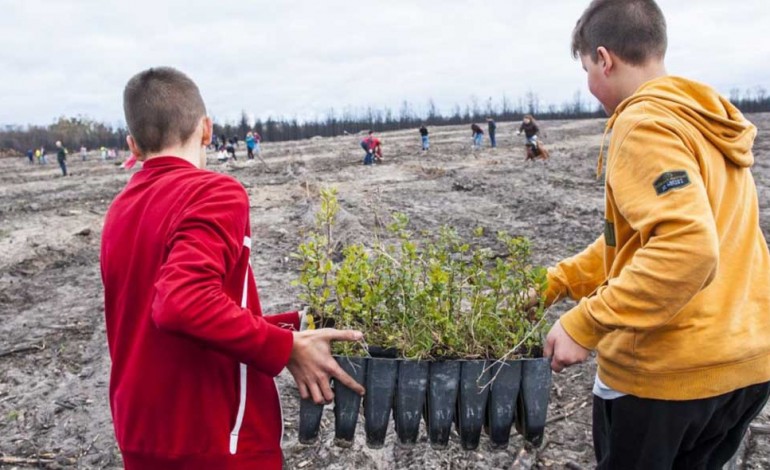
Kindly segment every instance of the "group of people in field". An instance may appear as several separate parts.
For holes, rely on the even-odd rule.
[[[476,123],[471,123],[472,143],[472,148],[475,150],[481,149],[483,145],[484,135],[483,129]],[[497,148],[496,133],[497,125],[493,118],[487,117],[486,119],[488,131],[489,144],[491,148]]]
[[[538,137],[540,130],[533,116],[528,114],[524,116],[516,135],[524,133],[526,140],[527,160],[532,160],[536,158],[547,159],[548,154],[539,142]],[[368,131],[367,137],[359,142],[365,152],[363,160],[364,166],[382,162],[382,141],[375,136],[373,131]],[[475,151],[483,147],[484,132],[478,124],[474,123],[471,125],[472,137],[472,147]],[[490,148],[497,148],[496,136],[497,124],[492,117],[486,118]],[[426,125],[422,124],[418,130],[420,135],[422,152],[430,151],[430,133]]]
[[[711,87],[667,73],[664,62],[667,45],[666,21],[655,0],[592,0],[572,31],[572,53],[586,71],[588,87],[609,115],[604,136],[610,143],[599,152],[597,178],[603,178],[605,209],[595,241],[579,253],[548,268],[544,293],[531,292],[528,305],[551,305],[568,297],[576,302],[554,322],[545,339],[543,355],[556,373],[595,354],[598,366],[593,385],[593,443],[598,469],[719,469],[735,454],[752,419],[758,415],[770,396],[770,252],[760,226],[757,190],[751,171],[756,127]],[[197,85],[183,73],[167,66],[140,71],[127,82],[123,99],[130,151],[145,163],[112,202],[103,227],[100,259],[111,370],[109,398],[117,441],[126,469],[282,469],[283,416],[274,378],[286,367],[293,378],[300,396],[320,404],[332,402],[331,379],[363,396],[365,389],[342,370],[331,354],[331,341],[363,341],[362,332],[303,328],[310,323],[302,310],[264,316],[252,268],[250,199],[242,184],[232,176],[206,170],[206,149],[213,140],[212,123]],[[366,138],[364,165],[381,158],[381,144],[371,131]],[[537,126],[532,119],[519,126],[529,143],[537,145]],[[425,151],[429,146],[427,128],[421,134]]]
[[[72,175],[68,172],[67,159],[70,151],[63,145],[62,141],[57,140],[55,143],[57,162],[64,177]],[[41,146],[38,148],[26,150],[26,156],[30,165],[34,164],[45,165],[49,163],[46,151],[45,146]],[[118,158],[119,151],[114,148],[109,148],[102,146],[99,151],[102,161]],[[79,154],[83,162],[88,161],[88,151],[85,146],[81,146],[79,150]],[[126,167],[124,162],[123,168]]]
[[[45,165],[49,164],[46,152],[45,146],[40,146],[39,148],[26,150],[26,156],[30,164],[35,164],[35,162],[41,165]],[[67,160],[68,150],[63,146],[61,141],[55,141],[57,161],[62,172],[62,176],[68,176],[67,165]]]
[[[547,154],[542,151],[538,139],[538,135],[540,130],[533,116],[527,113],[523,118],[516,135],[525,134],[526,140],[526,146],[528,150],[527,157],[528,160],[536,157],[547,158]],[[484,132],[482,128],[474,122],[471,126],[473,149],[477,150],[483,147]],[[497,148],[497,143],[496,136],[497,124],[493,118],[486,117],[489,143],[490,148]]]
[[[543,148],[538,139],[540,129],[531,114],[526,114],[522,120],[516,135],[524,134],[526,138],[526,160],[532,160],[539,158],[544,160],[548,158],[548,152]],[[361,146],[364,150],[364,166],[382,162],[382,141],[374,135],[374,131],[368,131],[367,137],[361,140]],[[483,146],[484,138],[484,130],[474,122],[471,126],[471,134],[474,150],[478,150]],[[490,148],[497,148],[497,123],[489,116],[486,120]],[[430,151],[430,132],[424,123],[419,129],[422,152]]]
[[[219,136],[213,136],[211,145],[217,152],[217,158],[221,163],[230,159],[237,160],[236,151],[240,146],[240,140],[236,135],[228,138],[223,134]],[[248,132],[243,140],[246,146],[248,160],[252,160],[256,157],[260,158],[262,137],[256,130]]]
[[[223,134],[218,137],[214,137],[211,144],[218,152],[218,159],[223,162],[231,158],[236,161],[236,150],[239,146],[239,139],[234,136],[228,139]],[[260,149],[261,135],[255,131],[249,131],[244,139],[247,151],[247,159],[252,160],[256,156],[260,158]],[[68,171],[67,160],[70,151],[59,141],[55,141],[56,157],[63,176],[72,176]],[[48,165],[49,161],[44,145],[38,148],[27,150],[26,156],[30,164]],[[99,148],[100,158],[104,161],[117,159],[120,153],[117,149],[103,146]],[[132,152],[120,166],[122,169],[129,170],[133,168],[138,161],[137,156]],[[79,152],[82,161],[87,161],[89,152],[85,146],[81,146]]]

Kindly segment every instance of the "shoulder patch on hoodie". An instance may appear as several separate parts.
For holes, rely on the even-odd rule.
[[[654,181],[653,185],[658,196],[662,195],[670,191],[688,186],[691,182],[686,171],[682,170],[676,171],[669,171],[662,174]]]

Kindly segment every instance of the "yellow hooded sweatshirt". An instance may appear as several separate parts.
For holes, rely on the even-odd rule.
[[[547,302],[568,296],[580,302],[559,320],[568,334],[585,348],[598,350],[599,378],[613,389],[639,397],[670,400],[687,400],[711,397],[770,380],[770,254],[759,224],[758,197],[750,167],[753,163],[752,146],[757,130],[734,106],[709,87],[681,78],[668,76],[649,81],[619,105],[606,125],[611,131],[605,182],[606,215],[605,233],[581,253],[549,269]]]

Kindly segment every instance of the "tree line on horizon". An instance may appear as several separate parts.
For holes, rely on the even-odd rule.
[[[236,122],[214,123],[214,135],[243,140],[247,132],[254,130],[260,134],[263,140],[272,142],[298,140],[319,136],[330,137],[372,130],[379,132],[416,128],[423,124],[430,126],[459,125],[483,122],[487,116],[497,121],[519,121],[526,114],[532,114],[539,120],[600,118],[606,115],[594,100],[589,101],[577,91],[572,100],[559,106],[552,104],[544,105],[535,93],[529,92],[515,103],[504,97],[498,105],[490,98],[483,104],[473,96],[465,108],[455,104],[450,113],[441,113],[432,98],[421,112],[405,100],[397,111],[387,108],[348,109],[339,113],[332,109],[327,112],[325,117],[303,121],[278,117],[250,121],[246,112],[242,111],[240,119]],[[71,151],[84,146],[90,150],[101,147],[125,149],[125,138],[128,131],[122,126],[114,126],[85,117],[61,117],[50,125],[6,125],[0,129],[0,150],[23,152],[43,146],[51,150],[58,139]],[[762,86],[742,91],[738,89],[730,90],[729,98],[743,113],[770,112],[770,96]]]

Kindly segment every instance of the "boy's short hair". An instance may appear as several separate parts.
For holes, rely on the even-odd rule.
[[[123,101],[125,117],[129,132],[142,152],[157,152],[171,145],[185,143],[195,131],[200,119],[206,115],[206,109],[197,85],[185,74],[171,67],[155,67],[143,71],[130,78],[124,90]]]
[[[602,46],[611,51],[624,61],[633,65],[644,65],[650,58],[662,59],[665,55],[667,44],[666,22],[663,13],[654,0],[593,0],[577,22],[572,34],[572,55],[576,58],[589,53],[594,64],[598,59],[596,51],[598,47]]]

